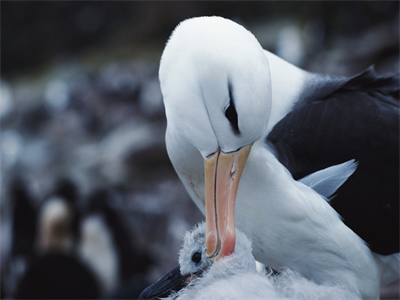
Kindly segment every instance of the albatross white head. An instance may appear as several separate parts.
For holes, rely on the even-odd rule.
[[[177,154],[195,159],[201,154],[204,161],[204,169],[198,170],[205,178],[205,193],[200,197],[205,197],[205,210],[207,226],[206,240],[207,246],[207,255],[218,258],[232,253],[235,245],[235,200],[240,178],[253,143],[262,138],[266,134],[271,105],[271,86],[268,62],[262,48],[254,36],[244,28],[236,23],[220,17],[201,17],[186,20],[179,24],[172,34],[166,46],[161,59],[159,74],[168,123],[167,134],[168,151],[175,168],[191,176],[190,166],[179,166]],[[188,165],[193,163],[186,159]]]

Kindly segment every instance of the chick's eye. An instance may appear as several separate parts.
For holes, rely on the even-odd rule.
[[[201,261],[201,253],[199,252],[197,252],[193,254],[192,257],[192,261],[197,264],[198,263]]]

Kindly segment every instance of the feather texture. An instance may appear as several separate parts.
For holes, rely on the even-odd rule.
[[[205,223],[201,223],[190,232],[186,234],[184,244],[180,254],[179,261],[182,276],[191,279],[190,284],[179,291],[168,296],[167,300],[239,299],[288,299],[297,300],[330,299],[340,299],[357,300],[361,298],[343,286],[326,283],[319,285],[312,281],[305,278],[298,273],[287,268],[279,269],[280,273],[276,276],[264,271],[258,272],[256,268],[256,262],[252,254],[252,244],[245,234],[237,230],[236,246],[233,254],[212,262],[205,254],[205,234],[206,228]],[[194,263],[191,258],[196,250],[203,254],[200,262]]]
[[[313,173],[299,180],[302,183],[310,187],[316,191],[316,192],[325,197],[329,200],[333,198],[331,197],[338,189],[355,171],[358,165],[358,163],[353,159],[338,165],[335,165]]]

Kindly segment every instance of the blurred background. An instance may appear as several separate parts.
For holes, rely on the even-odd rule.
[[[378,74],[399,72],[399,1],[310,2],[234,1],[209,2],[181,1],[90,2],[64,1],[1,1],[1,80],[0,84],[1,234],[1,298],[70,298],[136,298],[142,289],[176,265],[183,234],[204,218],[189,198],[169,161],[164,142],[166,123],[157,74],[160,56],[170,33],[178,23],[186,18],[205,15],[219,15],[234,20],[252,31],[264,48],[309,71],[351,76],[374,64]]]

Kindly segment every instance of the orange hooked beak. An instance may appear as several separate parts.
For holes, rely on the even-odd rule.
[[[235,227],[235,208],[236,196],[241,176],[252,146],[248,145],[234,152],[224,153],[219,149],[205,159],[205,197],[206,219],[206,236],[207,256],[219,258],[230,255],[234,250],[236,238]]]

